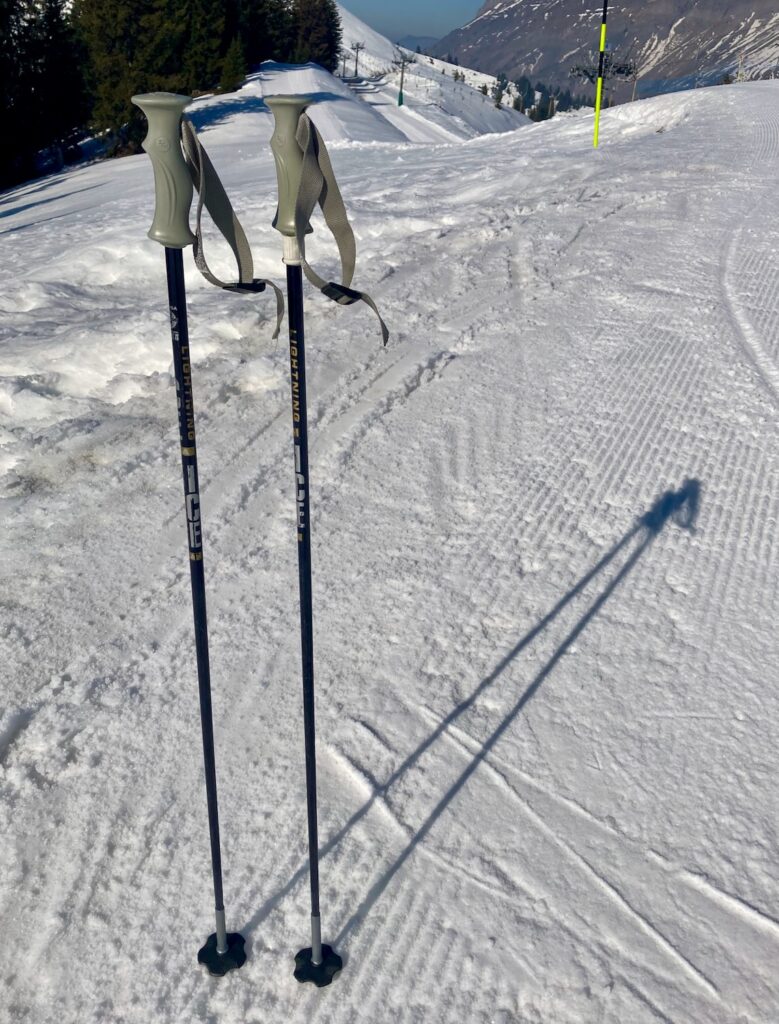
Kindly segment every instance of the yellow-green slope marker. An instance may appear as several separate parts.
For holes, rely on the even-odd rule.
[[[596,91],[594,146],[597,149],[599,142],[599,133],[600,119],[603,91],[604,64],[605,60],[607,27],[608,0],[604,0],[599,52],[599,64]]]

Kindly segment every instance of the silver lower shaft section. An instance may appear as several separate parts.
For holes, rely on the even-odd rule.
[[[224,910],[216,910],[216,922],[217,954],[222,955],[227,954],[228,948],[226,926],[226,916]]]
[[[312,963],[315,965],[320,965],[323,959],[322,954],[321,927],[321,918],[317,915],[312,915],[311,920],[312,942]]]

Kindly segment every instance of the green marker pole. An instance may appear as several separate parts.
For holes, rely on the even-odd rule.
[[[604,0],[599,52],[599,64],[596,91],[595,119],[594,142],[594,147],[597,148],[599,144],[599,136],[600,118],[603,94],[603,82],[606,44],[607,26],[608,0]]]

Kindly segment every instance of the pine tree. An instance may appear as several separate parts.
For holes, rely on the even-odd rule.
[[[244,41],[247,63],[252,67],[266,60],[274,60],[278,62],[291,62],[293,55],[293,23],[291,10],[286,0],[244,0],[241,10],[240,21],[240,33]]]
[[[532,119],[538,122],[546,120],[550,117],[550,98],[548,94],[542,94],[540,100],[533,108],[531,115]]]
[[[135,76],[138,82],[135,92],[159,90],[186,93],[187,85],[184,75],[184,55],[189,44],[190,26],[187,15],[190,0],[142,0],[145,8],[135,39]],[[133,119],[142,120],[137,108],[130,105],[129,110]]]
[[[520,78],[516,80],[515,84],[523,102],[523,107],[526,109],[533,105],[535,97],[534,91],[530,80],[524,76],[520,76]]]
[[[243,45],[240,38],[236,35],[227,51],[223,64],[219,88],[220,92],[232,92],[237,90],[243,82],[247,71]]]
[[[137,150],[145,132],[142,116],[129,100],[134,93],[157,90],[184,91],[186,84],[181,73],[188,26],[184,11],[186,0],[75,0],[74,15],[77,30],[88,54],[87,80],[92,102],[92,121],[94,128],[110,133],[109,151]]]
[[[22,96],[21,83],[21,64],[20,53],[21,25],[19,4],[11,0],[0,0],[0,94],[3,98],[4,114],[4,131],[8,142],[0,151],[0,186],[6,186],[17,180],[28,157],[25,152],[30,148],[23,144],[21,133],[24,121],[24,114],[20,105]]]
[[[333,73],[337,69],[342,40],[342,32],[339,12],[335,0],[292,0],[292,16],[296,32],[296,44],[294,57],[295,63],[315,62]]]
[[[0,0],[0,88],[3,99],[5,140],[0,157],[0,185],[4,186],[35,175],[39,151],[50,149],[57,166],[62,165],[65,140],[73,129],[83,124],[86,114],[84,82],[81,70],[84,56],[79,53],[63,0]]]
[[[184,85],[186,92],[190,94],[211,89],[217,85],[223,56],[222,39],[225,26],[224,6],[221,0],[187,0],[188,28],[183,65]]]
[[[136,152],[145,133],[145,120],[129,100],[134,93],[158,90],[195,93],[217,87],[227,44],[224,37],[226,15],[223,0],[74,0],[74,14],[76,25],[88,55],[88,83],[93,102],[92,121],[95,128],[109,133],[109,152]]]
[[[236,36],[242,35],[241,28],[241,24],[243,17],[244,0],[222,0],[221,6],[223,19],[222,48],[225,59],[226,59],[226,54]]]
[[[72,131],[85,123],[89,111],[83,72],[84,54],[70,20],[67,0],[42,0],[37,7],[38,16],[32,27],[33,38],[29,56],[30,72],[34,79],[34,100],[41,114],[40,123],[42,143],[46,145],[62,143]]]

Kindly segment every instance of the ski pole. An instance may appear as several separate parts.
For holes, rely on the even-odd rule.
[[[600,39],[599,50],[599,64],[596,91],[594,142],[594,147],[597,148],[599,144],[599,134],[601,110],[603,91],[607,27],[608,0],[604,0]]]
[[[283,235],[283,255],[287,279],[295,481],[295,497],[298,551],[305,754],[311,905],[311,947],[303,949],[296,955],[294,976],[299,982],[311,981],[319,987],[329,985],[342,966],[342,959],[327,945],[322,945],[319,894],[319,860],[316,769],[312,581],[311,558],[310,486],[308,458],[305,345],[302,280],[302,253],[296,239],[295,205],[303,167],[303,152],[295,137],[301,114],[312,101],[306,97],[283,96],[265,99],[275,118],[275,129],[271,142],[277,169],[279,200],[274,227]]]
[[[190,97],[167,93],[152,93],[132,97],[132,102],[142,110],[148,120],[148,133],[143,145],[153,163],[156,199],[154,219],[148,235],[165,247],[169,304],[185,498],[206,790],[215,904],[216,931],[198,952],[198,962],[205,965],[212,974],[220,976],[243,965],[246,959],[244,938],[238,933],[227,933],[223,891],[206,608],[202,534],[193,394],[182,250],[196,240],[187,222],[193,194],[193,184],[181,151],[180,126],[183,110],[191,101]]]

